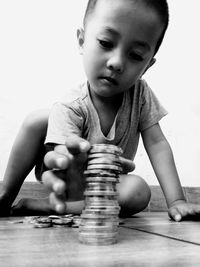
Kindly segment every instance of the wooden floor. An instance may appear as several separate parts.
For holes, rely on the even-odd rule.
[[[69,266],[80,267],[85,266],[90,267],[99,266],[103,267],[110,266],[116,267],[131,266],[188,266],[200,266],[200,221],[185,221],[178,223],[169,220],[166,212],[145,212],[125,220],[123,225],[119,226],[119,239],[117,244],[106,246],[91,246],[80,244],[78,240],[78,228],[55,228],[37,229],[28,223],[12,223],[22,218],[17,217],[3,218],[0,219],[0,267],[8,266],[10,267],[15,266],[44,266]]]

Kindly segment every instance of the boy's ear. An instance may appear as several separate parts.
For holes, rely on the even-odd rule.
[[[81,28],[80,27],[77,31],[77,37],[79,49],[80,54],[84,53],[83,52],[84,38],[84,30]]]
[[[152,58],[144,71],[142,75],[151,67],[155,64],[156,60],[155,58]]]

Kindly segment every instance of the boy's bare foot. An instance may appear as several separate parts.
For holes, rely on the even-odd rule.
[[[16,216],[26,216],[43,215],[49,215],[53,213],[53,211],[50,206],[48,199],[49,198],[41,199],[35,199],[23,198],[25,199],[20,199],[11,209],[11,214],[9,215]]]
[[[0,196],[0,217],[6,217],[10,216],[10,213],[11,207],[8,203],[7,199],[3,196]]]

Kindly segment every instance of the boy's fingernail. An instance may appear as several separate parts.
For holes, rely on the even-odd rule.
[[[86,152],[88,149],[88,143],[86,142],[81,142],[80,144],[80,148],[82,152]]]
[[[180,214],[176,214],[175,217],[175,221],[179,222],[180,220],[181,222],[181,215]]]

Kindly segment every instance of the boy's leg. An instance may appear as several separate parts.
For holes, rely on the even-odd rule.
[[[49,203],[49,198],[36,199],[26,198],[22,198],[24,199],[20,199],[16,204],[17,205],[12,206],[10,214],[13,216],[27,216],[32,215],[30,216],[39,215],[47,215],[54,214],[54,213]]]
[[[119,204],[121,208],[120,215],[122,217],[130,217],[130,216],[143,210],[147,207],[151,197],[151,193],[150,189],[148,185],[143,178],[142,178],[138,176],[129,174],[130,175],[121,175],[120,178],[120,183],[117,185],[117,189],[119,193]]]
[[[34,166],[37,158],[38,152],[43,145],[43,141],[46,134],[47,125],[49,112],[48,110],[40,110],[31,114],[25,119],[23,124],[16,138],[11,151],[8,162],[3,181],[2,190],[0,194],[0,216],[4,216],[4,212],[8,212],[18,193],[24,180]]]
[[[37,199],[31,199],[27,198],[27,199],[20,199],[16,205],[12,207],[11,215],[15,216],[42,215],[47,215],[56,214],[55,210],[52,209],[52,207],[49,202],[49,198]],[[66,202],[66,205],[67,209],[65,213],[66,214],[73,214],[80,215],[84,207],[84,202],[85,201],[82,200],[78,201]]]
[[[150,189],[146,182],[141,177],[134,175],[121,175],[119,184],[117,184],[117,189],[119,193],[119,204],[121,208],[120,213],[120,217],[129,217],[136,213],[137,213],[143,210],[147,207],[150,200],[151,194]],[[55,214],[54,208],[50,205],[48,197],[45,199],[23,199],[18,202],[13,208],[12,213],[14,215],[38,215],[42,214],[45,215]],[[66,204],[67,208],[65,212],[66,213],[80,214],[84,207],[84,200],[78,201],[67,201]]]

